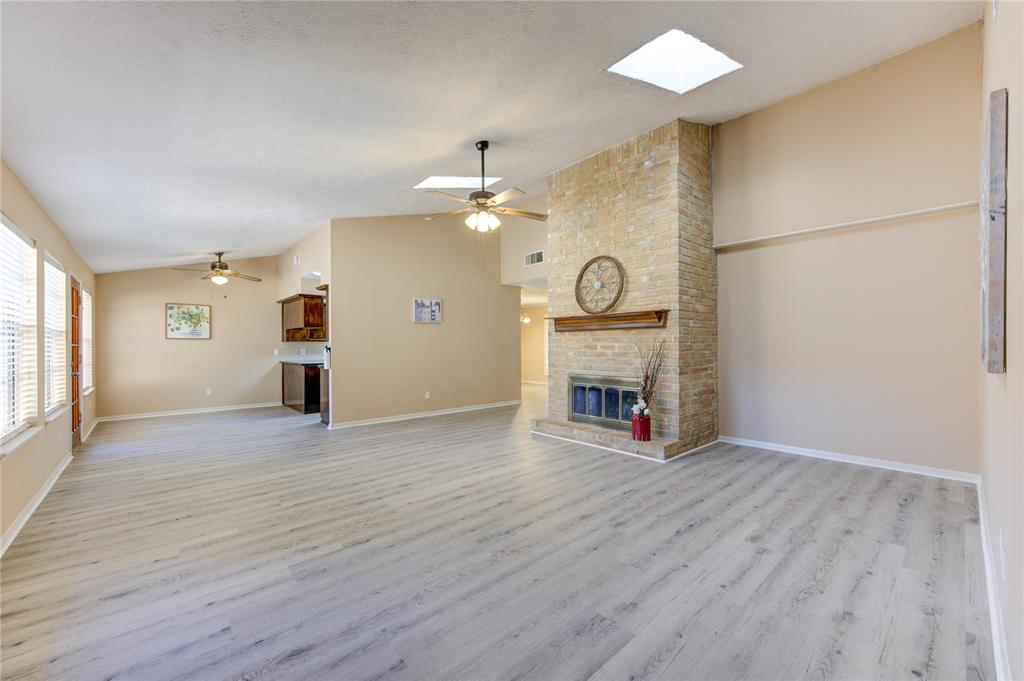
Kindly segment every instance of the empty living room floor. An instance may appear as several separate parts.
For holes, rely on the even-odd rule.
[[[284,408],[106,423],[98,426],[2,560],[2,679],[221,680],[602,679],[994,679],[975,491],[967,484],[727,445],[664,465],[528,434],[528,419],[543,412],[542,389],[527,386],[524,406],[330,432]]]

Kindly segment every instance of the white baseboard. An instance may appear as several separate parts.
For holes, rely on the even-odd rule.
[[[997,596],[995,587],[997,576],[994,557],[989,538],[989,529],[983,485],[978,483],[979,520],[984,560],[992,639],[997,681],[1011,681],[1009,661],[1001,608]]]
[[[81,439],[81,443],[85,443],[95,428],[98,422],[99,422],[99,418],[94,418],[93,422],[87,430],[82,433]]]
[[[0,539],[0,557],[4,554],[28,521],[34,512],[42,502],[72,459],[72,454],[68,453],[24,509],[19,514],[11,526],[5,531]]]
[[[839,453],[726,436],[719,436],[719,442],[741,445],[761,449],[841,462],[861,465],[977,484],[980,479],[979,475],[955,470],[911,464],[888,460]]]
[[[267,403],[259,403],[221,406],[190,409],[149,412],[97,417],[95,422],[106,422],[180,415],[210,413],[281,406],[281,402],[271,402]]]
[[[410,413],[378,418],[334,423],[330,424],[329,429],[334,430],[387,423],[445,415],[511,406],[517,406],[521,404],[521,400],[512,400],[503,402],[489,403],[431,411]]]
[[[521,383],[526,384],[532,385],[547,386],[549,382],[545,381],[540,381],[522,380]]]

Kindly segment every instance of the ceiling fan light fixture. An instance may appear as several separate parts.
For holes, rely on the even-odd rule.
[[[487,211],[478,211],[474,213],[470,213],[466,220],[466,226],[482,233],[488,231],[493,231],[502,225],[502,221],[498,219],[498,216]]]
[[[465,223],[470,229],[484,233],[497,229],[501,224],[497,216],[487,211],[480,211],[472,213],[466,218]]]
[[[496,230],[502,223],[492,211],[542,221],[548,219],[546,214],[528,211],[502,206],[506,202],[526,194],[520,188],[511,187],[497,194],[486,189],[488,179],[485,172],[485,153],[489,147],[487,139],[476,142],[476,148],[480,152],[481,170],[480,189],[471,193],[467,199],[435,189],[428,189],[429,192],[463,205],[459,209],[433,215],[425,216],[424,220],[431,220],[435,218],[470,213],[464,222],[469,229],[483,233]]]
[[[221,274],[217,274],[210,278],[211,282],[216,285],[223,285],[229,282],[227,277]]]

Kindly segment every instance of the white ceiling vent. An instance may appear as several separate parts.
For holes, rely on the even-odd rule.
[[[528,266],[539,264],[544,262],[544,251],[542,250],[540,251],[533,252],[525,255],[524,260],[525,265]]]

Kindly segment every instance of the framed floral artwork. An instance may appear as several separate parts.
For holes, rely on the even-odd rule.
[[[211,339],[211,305],[172,303],[167,303],[165,307],[166,327],[166,339]]]

